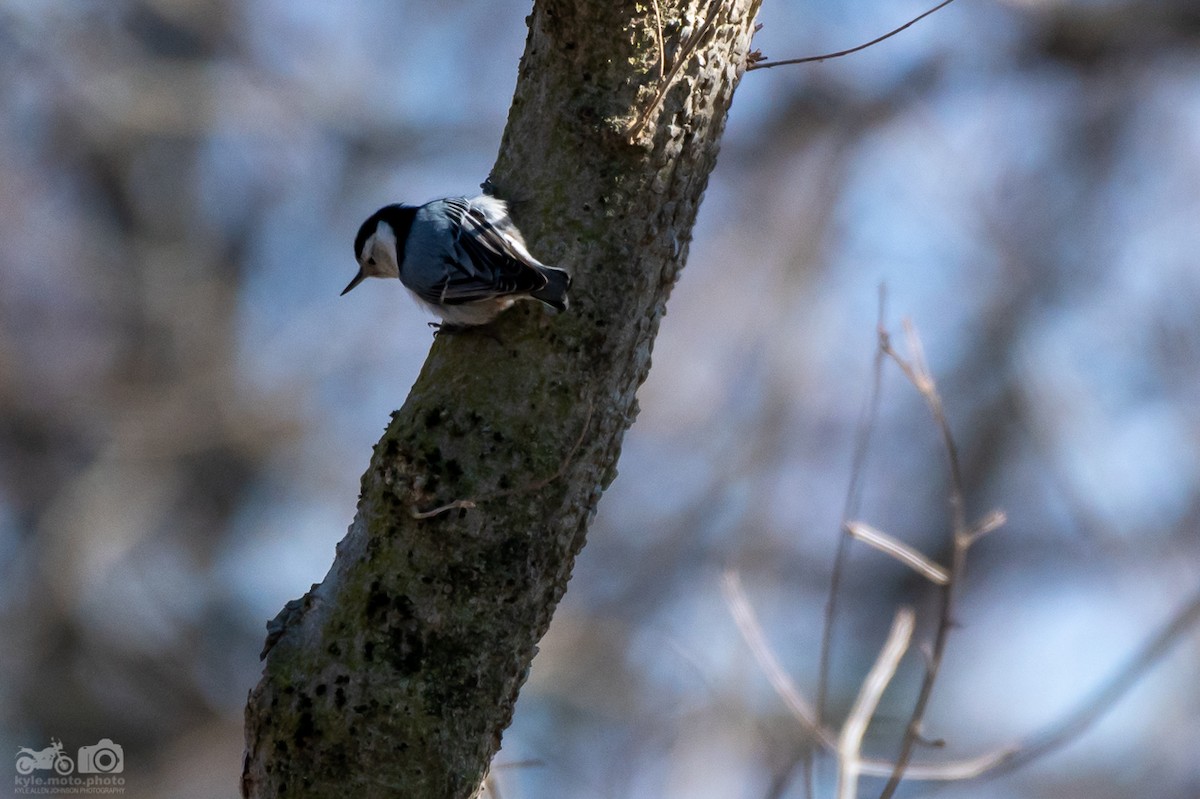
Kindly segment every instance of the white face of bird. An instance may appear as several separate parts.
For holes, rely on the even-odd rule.
[[[364,243],[362,250],[358,253],[357,258],[360,268],[358,273],[342,292],[343,295],[351,290],[368,277],[384,277],[399,278],[399,270],[396,235],[391,225],[384,221],[379,221],[375,231]]]

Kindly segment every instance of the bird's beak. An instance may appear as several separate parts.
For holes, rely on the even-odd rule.
[[[356,275],[344,289],[339,296],[343,296],[354,288],[366,278],[364,271],[360,268],[359,272]]]

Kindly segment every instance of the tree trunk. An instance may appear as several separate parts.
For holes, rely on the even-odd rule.
[[[715,159],[729,104],[745,64],[759,0],[715,0],[694,6],[674,0],[643,4],[589,0],[539,0],[533,10],[511,113],[488,189],[509,202],[533,253],[545,262],[567,267],[574,276],[570,311],[553,317],[531,302],[504,313],[491,334],[470,332],[438,338],[404,406],[393,415],[363,478],[357,514],[327,576],[271,622],[264,678],[248,697],[243,788],[246,797],[469,797],[476,791],[497,748],[541,638],[564,591],[602,491],[613,480],[623,434],[637,413],[635,392],[649,370],[651,346],[671,287],[685,260],[695,216]],[[666,45],[665,76],[661,70],[658,17]]]

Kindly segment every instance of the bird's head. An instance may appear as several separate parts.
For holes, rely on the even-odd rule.
[[[360,228],[355,240],[355,254],[360,270],[340,294],[344,295],[368,277],[399,277],[399,257],[396,231],[388,218],[397,206],[388,206],[379,210],[365,221]]]

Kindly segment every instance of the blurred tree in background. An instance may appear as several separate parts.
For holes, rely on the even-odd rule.
[[[752,73],[744,78],[684,277],[675,290],[620,466],[496,761],[505,797],[730,796],[803,795],[800,780],[785,777],[803,737],[740,641],[718,586],[722,568],[737,565],[778,657],[800,686],[815,685],[821,618],[859,413],[870,389],[876,284],[888,281],[891,309],[917,321],[958,438],[972,511],[1004,507],[1010,523],[976,550],[926,733],[960,756],[1000,745],[1053,720],[1099,684],[1200,582],[1200,17],[1186,0],[959,2],[901,35],[846,60]],[[373,442],[414,378],[430,342],[422,314],[393,286],[337,300],[354,267],[349,245],[360,219],[382,203],[470,192],[489,172],[511,96],[528,4],[376,1],[341,7],[312,2],[182,0],[0,3],[0,569],[2,738],[12,751],[60,736],[70,749],[108,737],[124,746],[127,796],[233,796],[241,764],[241,705],[258,675],[264,621],[326,571]],[[1070,747],[1011,776],[939,789],[942,795],[980,797],[1191,797],[1200,794],[1198,652],[1194,632],[1097,726]],[[936,556],[948,523],[943,458],[919,400],[892,375],[885,381],[877,438],[865,475],[864,518]],[[901,600],[918,604],[918,640],[931,630],[928,587],[876,552],[854,551],[835,643],[831,713],[845,712]],[[867,40],[925,8],[872,2],[809,3],[766,2],[756,45],[774,58],[825,52]],[[914,654],[887,695],[865,749],[891,757],[920,677]],[[821,796],[832,777],[817,766]]]

